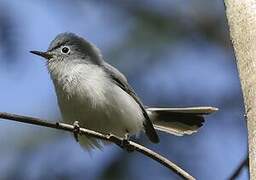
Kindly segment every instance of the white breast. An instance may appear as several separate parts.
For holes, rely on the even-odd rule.
[[[80,126],[107,134],[111,133],[123,137],[128,133],[133,134],[139,132],[143,127],[144,118],[141,110],[139,106],[132,97],[111,81],[111,80],[103,69],[96,65],[81,64],[77,65],[61,65],[59,62],[58,65],[52,65],[48,67],[55,87],[59,105],[63,118],[64,122],[72,123],[79,120]]]

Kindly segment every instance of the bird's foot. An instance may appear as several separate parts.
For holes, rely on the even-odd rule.
[[[125,135],[125,136],[121,143],[121,146],[127,150],[129,152],[133,152],[135,150],[133,146],[130,145],[130,140],[129,142],[130,137],[128,133],[126,134]]]
[[[77,142],[79,142],[78,136],[80,133],[80,128],[78,120],[77,122],[76,120],[73,124],[74,127],[73,132],[74,137]]]
[[[109,136],[110,140],[116,144],[123,149],[125,149],[129,152],[133,152],[135,150],[133,146],[131,145],[129,140],[127,135],[126,137],[125,135],[125,138],[121,138],[116,136],[112,134],[107,135]]]

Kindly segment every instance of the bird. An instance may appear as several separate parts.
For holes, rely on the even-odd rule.
[[[29,51],[44,58],[52,81],[53,82],[62,119],[66,123],[70,123],[79,122],[79,126],[108,135],[112,134],[121,138],[125,138],[145,132],[146,135],[151,142],[156,143],[160,141],[157,131],[160,131],[179,136],[185,135],[189,135],[198,131],[205,121],[204,115],[212,113],[219,109],[210,106],[202,107],[168,108],[146,107],[129,84],[125,76],[113,66],[106,62],[101,52],[94,44],[83,38],[73,33],[66,32],[58,35],[51,41],[47,51]],[[79,143],[87,149],[102,148],[107,142],[86,136],[79,136]]]

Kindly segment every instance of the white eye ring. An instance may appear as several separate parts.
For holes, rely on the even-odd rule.
[[[69,54],[70,50],[71,49],[67,46],[64,46],[63,48],[62,46],[61,53],[65,54]]]

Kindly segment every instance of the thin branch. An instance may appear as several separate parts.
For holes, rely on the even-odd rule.
[[[119,146],[120,148],[125,149],[129,151],[135,151],[139,152],[163,165],[184,179],[190,180],[194,180],[196,179],[175,164],[164,157],[153,151],[135,142],[129,140],[125,140],[116,136],[112,135],[106,135],[90,130],[83,128],[79,128],[79,133],[80,135],[84,135],[96,138],[103,140],[112,142]],[[71,132],[75,132],[74,131],[76,127],[72,125],[58,122],[57,123],[49,122],[45,120],[40,119],[26,116],[24,116],[13,114],[8,113],[0,112],[0,118],[19,122],[30,124],[47,127],[55,129],[58,129]]]
[[[238,177],[241,173],[243,169],[244,168],[249,166],[249,159],[248,154],[242,162],[241,160],[241,163],[239,165],[232,174],[229,179],[230,180],[234,180],[238,178]]]

